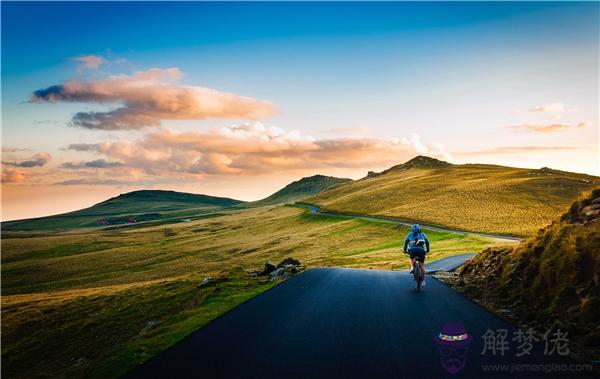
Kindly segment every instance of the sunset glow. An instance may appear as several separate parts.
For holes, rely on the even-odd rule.
[[[543,167],[599,175],[599,3],[464,3],[457,5],[406,3],[247,3],[2,3],[2,220],[35,217],[80,209],[124,192],[140,189],[166,189],[252,200],[263,198],[292,181],[315,173],[358,179],[371,170],[379,171],[422,154],[455,163],[488,163],[519,167]]]

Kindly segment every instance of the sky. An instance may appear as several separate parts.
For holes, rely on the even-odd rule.
[[[43,216],[83,208],[116,195],[138,189],[165,189],[251,200],[261,199],[300,177],[318,174],[360,178],[370,170],[379,171],[422,154],[455,163],[486,163],[535,168],[544,167],[600,175],[599,140],[599,68],[600,2],[338,3],[140,3],[60,3],[2,2],[1,72],[2,140],[2,220]]]

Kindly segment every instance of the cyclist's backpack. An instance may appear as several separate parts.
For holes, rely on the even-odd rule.
[[[424,247],[425,245],[424,235],[420,232],[417,232],[419,233],[415,236],[413,233],[413,237],[415,237],[412,242],[411,244],[414,246],[420,247]]]

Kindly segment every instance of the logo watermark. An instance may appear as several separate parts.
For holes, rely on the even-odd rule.
[[[539,357],[543,343],[543,356],[566,356],[570,353],[569,346],[568,332],[557,328],[550,328],[544,333],[538,333],[532,328],[522,328],[511,331],[505,328],[495,329],[487,329],[480,337],[484,345],[480,352],[482,356],[487,355],[503,357],[513,353],[516,358],[531,356],[536,348]],[[442,326],[441,330],[434,339],[439,351],[441,365],[449,374],[456,374],[466,367],[469,350],[469,346],[475,338],[469,334],[462,323],[447,323]],[[484,372],[525,373],[561,373],[592,372],[592,364],[556,363],[504,363],[502,364],[487,364],[480,366]]]
[[[443,368],[450,374],[455,374],[461,371],[466,366],[468,353],[468,347],[471,343],[473,339],[468,333],[462,323],[447,323],[442,326],[440,333],[434,338],[435,343],[437,344],[440,355],[440,361]]]

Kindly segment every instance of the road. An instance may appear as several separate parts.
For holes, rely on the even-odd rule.
[[[475,253],[467,253],[463,254],[459,254],[454,256],[443,258],[430,262],[426,262],[427,273],[433,273],[437,271],[452,271],[459,267],[465,263],[465,261],[469,259],[475,255]]]
[[[388,222],[391,223],[408,226],[414,224],[414,222],[404,221],[385,217],[367,216],[348,214],[333,212],[321,211],[317,206],[306,203],[295,203],[287,205],[308,208],[312,214],[318,214],[336,217],[362,219],[367,220]],[[522,241],[523,238],[512,236],[508,236],[473,232],[449,229],[440,227],[423,224],[419,224],[423,230],[427,230],[438,231],[450,233],[468,235],[485,237],[498,240],[507,241]]]
[[[333,268],[316,268],[293,277],[223,315],[148,362],[127,374],[126,378],[425,378],[450,377],[454,378],[509,377],[575,377],[575,373],[542,374],[538,371],[526,373],[484,372],[484,365],[506,364],[503,369],[510,370],[513,364],[545,364],[564,361],[557,355],[544,355],[544,345],[534,344],[531,356],[516,358],[517,342],[511,342],[515,328],[435,279],[429,277],[422,293],[415,293],[410,275],[406,272]],[[472,340],[466,351],[464,369],[452,376],[442,366],[439,351],[434,338],[448,322],[462,322]],[[482,337],[488,329],[495,331],[506,329],[509,348],[501,357],[499,349],[494,356],[489,349],[485,351]]]

